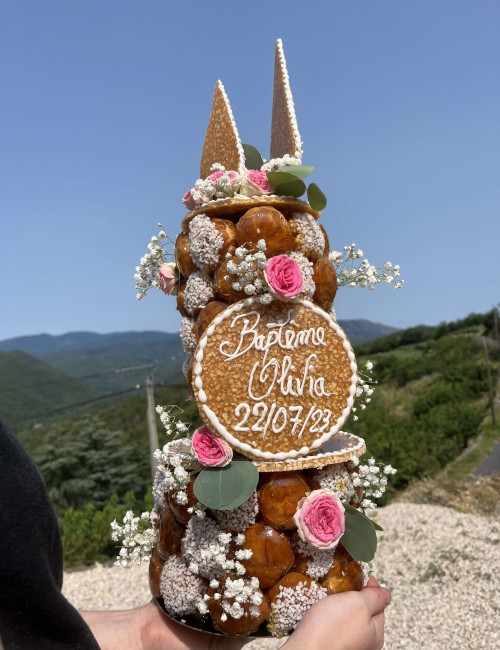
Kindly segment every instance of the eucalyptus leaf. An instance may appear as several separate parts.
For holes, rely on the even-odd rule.
[[[346,508],[345,517],[345,531],[341,539],[341,543],[352,557],[357,561],[370,562],[374,558],[377,546],[377,539],[375,529],[371,521],[355,509]]]
[[[293,183],[287,183],[279,186],[275,188],[275,193],[279,196],[291,196],[297,198],[301,197],[306,191],[306,187],[303,181],[298,179]]]
[[[310,166],[296,165],[287,166],[281,167],[278,171],[291,174],[298,178],[302,179],[308,177],[315,167]]]
[[[267,174],[267,178],[268,180],[274,188],[284,184],[296,182],[298,180],[296,176],[290,173],[282,171],[268,171]]]
[[[245,163],[246,169],[253,170],[260,170],[264,162],[262,157],[258,150],[253,146],[249,144],[243,144],[242,146],[244,151],[245,159]]]
[[[267,177],[274,189],[274,191],[277,195],[299,197],[303,195],[306,190],[305,184],[302,180],[291,174],[284,172],[276,171],[278,172],[268,172]]]
[[[312,209],[316,211],[321,211],[326,207],[327,201],[325,196],[317,184],[311,183],[307,189],[308,201]]]
[[[255,466],[249,460],[233,458],[232,462],[225,467],[215,468],[206,468],[201,470],[196,479],[193,486],[194,495],[203,505],[216,510],[233,510],[246,501],[253,493],[258,483],[259,475]]]
[[[367,517],[357,509],[352,506],[348,504],[344,504],[345,511],[346,510],[358,514],[364,517],[370,521],[374,528],[379,531],[383,531],[383,529],[378,523],[371,519]]]

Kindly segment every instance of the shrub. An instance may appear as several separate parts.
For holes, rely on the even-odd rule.
[[[97,509],[90,503],[82,510],[67,509],[60,520],[60,524],[64,554],[64,566],[69,567],[79,565],[89,565],[97,561],[101,562],[115,558],[118,553],[117,544],[110,539],[111,531],[110,524],[115,519],[121,522],[127,510],[132,510],[136,512],[141,509],[141,503],[137,501],[133,492],[127,492],[122,503],[116,494],[112,495],[108,503],[102,509]]]

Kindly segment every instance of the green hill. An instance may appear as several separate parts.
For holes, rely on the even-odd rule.
[[[79,377],[88,384],[100,390],[113,392],[133,387],[136,383],[143,386],[148,366],[155,366],[155,380],[157,384],[167,385],[180,379],[182,375],[182,365],[185,358],[179,337],[167,340],[143,343],[130,343],[122,345],[112,345],[100,348],[45,353],[40,357],[46,362],[75,377]]]
[[[352,345],[355,346],[401,331],[396,328],[382,324],[373,322],[366,319],[356,319],[346,320],[340,319],[338,322],[347,335]]]
[[[361,370],[368,359],[374,364],[374,377],[378,382],[371,402],[364,411],[357,409],[358,421],[350,420],[345,428],[367,439],[368,452],[399,469],[392,486],[402,489],[415,480],[432,475],[456,458],[479,433],[488,416],[488,387],[482,337],[494,335],[491,314],[473,314],[464,319],[432,328],[423,326],[408,329],[356,348],[358,363]],[[492,367],[493,383],[496,386],[500,365],[500,345],[489,337],[489,356]]]
[[[99,391],[34,357],[21,351],[0,352],[0,417],[11,428],[18,429],[34,423],[48,414],[62,414],[67,407],[94,399],[102,395]]]

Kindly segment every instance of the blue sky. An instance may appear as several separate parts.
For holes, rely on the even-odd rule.
[[[499,2],[431,1],[284,2],[220,3],[112,0],[84,2],[21,0],[3,4],[0,46],[0,236],[2,276],[0,339],[43,332],[57,334],[72,330],[113,331],[152,329],[175,331],[179,323],[174,299],[152,291],[141,304],[135,300],[133,270],[160,220],[174,238],[185,211],[179,199],[198,177],[201,152],[216,79],[224,82],[242,138],[267,154],[270,134],[274,47],[277,36],[283,39],[304,149],[304,163],[316,166],[313,178],[329,198],[322,219],[335,249],[355,241],[372,263],[400,263],[405,286],[400,292],[379,284],[375,292],[343,288],[335,301],[339,318],[365,318],[400,327],[450,320],[487,309],[499,301],[500,115],[500,6]]]

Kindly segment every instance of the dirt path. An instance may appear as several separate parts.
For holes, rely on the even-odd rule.
[[[497,444],[486,458],[478,467],[474,472],[474,475],[481,476],[488,476],[492,474],[500,474],[500,443]]]

